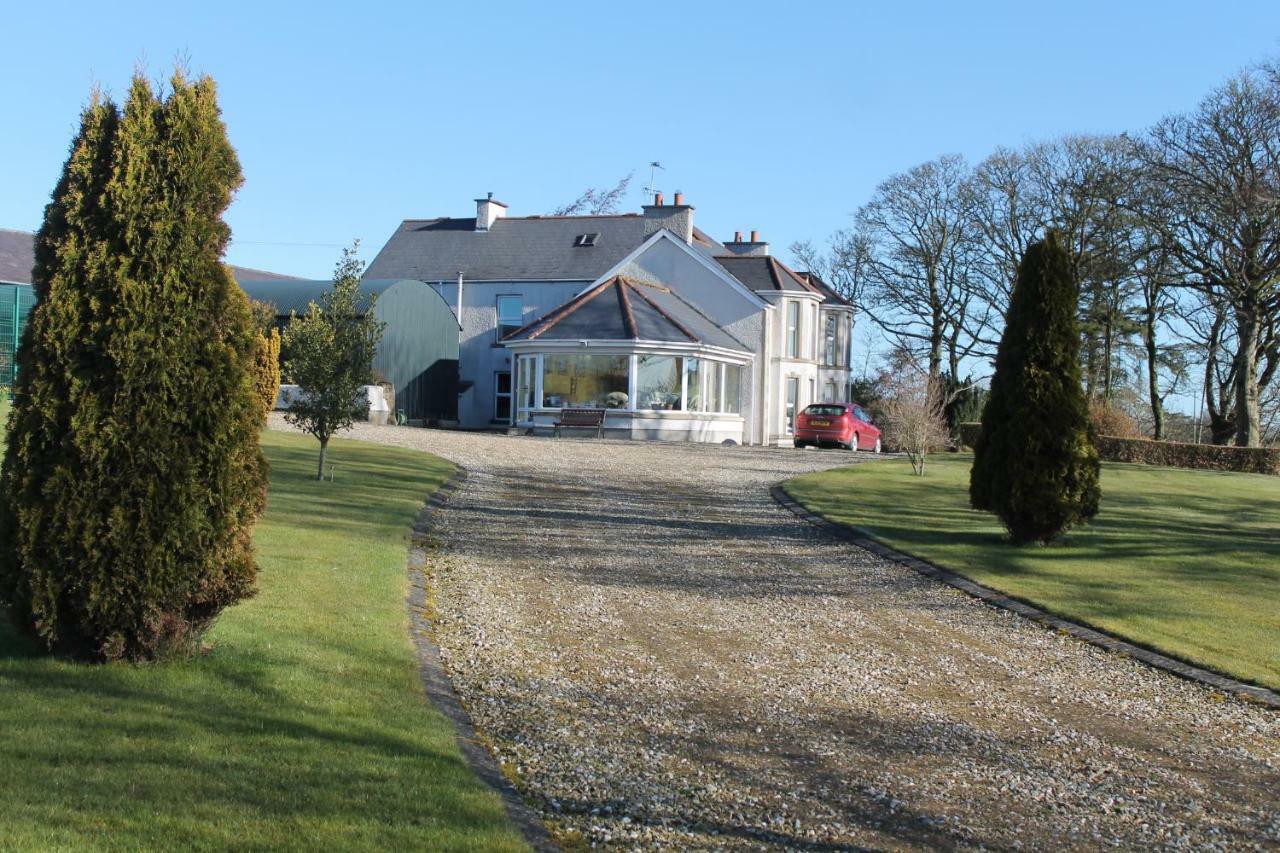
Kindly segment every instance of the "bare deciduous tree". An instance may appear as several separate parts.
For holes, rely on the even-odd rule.
[[[624,176],[611,188],[606,189],[588,188],[575,200],[553,211],[551,215],[562,216],[583,214],[594,215],[612,214],[618,211],[622,200],[626,193],[634,173],[632,172]]]
[[[1242,446],[1258,446],[1262,440],[1260,400],[1276,367],[1267,364],[1268,335],[1273,336],[1280,310],[1280,77],[1273,68],[1240,73],[1206,97],[1193,113],[1163,119],[1137,149],[1151,179],[1163,188],[1158,198],[1165,203],[1151,223],[1164,231],[1173,255],[1184,271],[1185,285],[1200,290],[1215,306],[1227,310],[1234,342],[1232,361],[1235,443]]]
[[[946,398],[942,381],[932,375],[914,359],[899,360],[899,365],[885,376],[885,396],[880,404],[882,421],[889,443],[907,455],[915,474],[923,476],[927,454],[945,446],[950,438],[945,415]]]

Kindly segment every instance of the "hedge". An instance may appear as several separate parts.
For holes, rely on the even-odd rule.
[[[1180,468],[1280,475],[1280,447],[1251,448],[1159,441],[1143,438],[1128,438],[1112,436],[1097,436],[1094,442],[1103,461],[1135,463]],[[976,421],[959,424],[959,443],[966,447],[973,447],[982,426]]]
[[[1158,441],[1142,438],[1123,438],[1111,436],[1097,436],[1095,442],[1102,460],[1195,469],[1280,475],[1280,448],[1272,447],[1255,448]]]

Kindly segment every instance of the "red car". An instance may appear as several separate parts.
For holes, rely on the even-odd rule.
[[[854,403],[818,403],[807,406],[798,416],[794,432],[794,447],[801,448],[811,445],[820,446],[826,444],[838,446],[853,450],[865,450],[877,453],[881,451],[881,432],[865,409]]]

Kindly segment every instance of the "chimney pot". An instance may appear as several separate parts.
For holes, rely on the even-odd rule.
[[[654,198],[654,205],[659,207],[663,206],[664,201],[662,192],[656,192]]]
[[[750,234],[750,242],[756,243],[760,242],[758,230],[752,230]]]
[[[684,203],[684,196],[682,191],[676,191],[674,195],[674,204],[677,206],[682,206]]]
[[[742,231],[735,231],[734,233],[733,242],[738,243],[742,243]]]

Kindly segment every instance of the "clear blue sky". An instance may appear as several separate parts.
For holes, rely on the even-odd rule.
[[[652,159],[665,163],[659,187],[684,190],[700,226],[721,239],[755,227],[780,250],[797,238],[821,239],[842,225],[883,177],[948,151],[978,160],[998,144],[1014,144],[1073,131],[1104,132],[1143,128],[1166,112],[1189,108],[1211,87],[1247,63],[1280,55],[1280,4],[1270,3],[747,3],[451,3],[275,4],[19,3],[6,8],[4,49],[0,56],[0,227],[35,230],[92,82],[121,95],[136,63],[163,77],[177,54],[216,78],[230,135],[247,178],[228,215],[235,235],[230,262],[311,277],[327,277],[342,245],[359,236],[369,259],[402,218],[474,214],[473,198],[491,190],[517,215],[543,212],[635,169],[628,209],[638,209]]]

